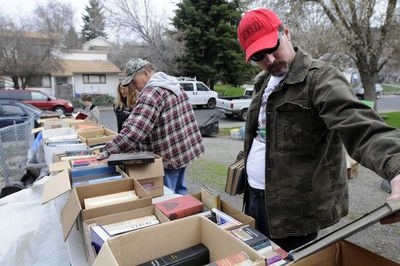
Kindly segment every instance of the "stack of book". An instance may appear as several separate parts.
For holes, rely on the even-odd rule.
[[[225,192],[231,195],[241,194],[244,190],[244,182],[245,184],[244,175],[244,159],[237,161],[229,166],[228,168],[227,177],[226,181]]]
[[[90,231],[91,242],[95,249],[97,254],[101,247],[106,240],[110,237],[151,226],[155,225],[160,223],[155,215],[150,215],[148,216],[142,217],[115,223],[105,225],[97,224],[89,225]]]
[[[154,206],[167,216],[170,220],[174,220],[195,214],[203,211],[203,203],[190,195],[185,195],[183,196],[156,203]]]
[[[97,165],[92,167],[74,168],[71,169],[71,182],[73,186],[77,186],[84,185],[106,182],[124,178],[121,174],[117,172],[115,166]]]
[[[253,261],[251,261],[249,257],[245,252],[241,251],[228,257],[212,262],[204,266],[249,266],[253,265]]]
[[[96,208],[98,207],[107,206],[119,203],[136,200],[140,198],[137,195],[134,190],[130,190],[132,191],[127,191],[116,193],[100,196],[88,198],[84,199],[84,204],[86,209]]]
[[[133,153],[129,153],[111,154],[108,159],[108,165],[129,164],[136,164],[153,163],[155,159],[155,156],[153,152],[135,152]]]
[[[267,265],[275,265],[273,266],[280,265],[286,263],[285,259],[288,257],[288,253],[278,246],[270,241],[267,237],[257,230],[248,225],[232,230],[231,233],[238,238],[251,247],[267,260]]]

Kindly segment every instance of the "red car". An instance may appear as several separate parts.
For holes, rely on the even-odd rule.
[[[0,90],[0,99],[9,99],[18,100],[35,106],[40,109],[45,110],[49,110],[54,111],[60,114],[64,114],[73,112],[74,108],[71,102],[62,99],[58,99],[52,96],[50,96],[40,91],[32,90]]]

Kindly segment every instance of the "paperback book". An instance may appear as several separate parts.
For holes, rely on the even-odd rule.
[[[107,239],[111,237],[111,235],[104,229],[102,225],[94,225],[90,226],[90,231],[91,243],[93,246],[96,252],[96,254],[98,254],[102,246]]]
[[[154,225],[158,224],[160,223],[156,216],[154,215],[150,215],[148,216],[142,217],[111,224],[103,225],[103,228],[107,231],[109,235],[113,236],[136,230]]]
[[[89,198],[84,199],[84,205],[86,209],[96,208],[98,207],[107,206],[119,203],[131,201],[139,199],[134,190],[130,190],[132,191],[127,191],[116,193],[101,196]]]
[[[133,153],[127,153],[111,154],[108,159],[108,165],[129,164],[139,164],[150,163],[154,162],[155,158],[155,157],[154,153],[150,152],[135,152]]]

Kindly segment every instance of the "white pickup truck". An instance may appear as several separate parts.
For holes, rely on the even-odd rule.
[[[253,89],[248,88],[244,92],[243,96],[237,97],[229,97],[221,98],[221,97],[217,99],[217,105],[216,107],[223,110],[226,117],[230,117],[237,116],[240,120],[245,121],[247,116],[247,112],[252,99]]]

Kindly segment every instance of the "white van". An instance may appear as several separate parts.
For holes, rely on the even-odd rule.
[[[216,103],[218,96],[217,92],[211,90],[202,82],[196,80],[196,78],[191,78],[181,77],[177,79],[182,87],[186,92],[189,98],[190,103],[194,106],[206,106],[210,109],[215,109]]]

